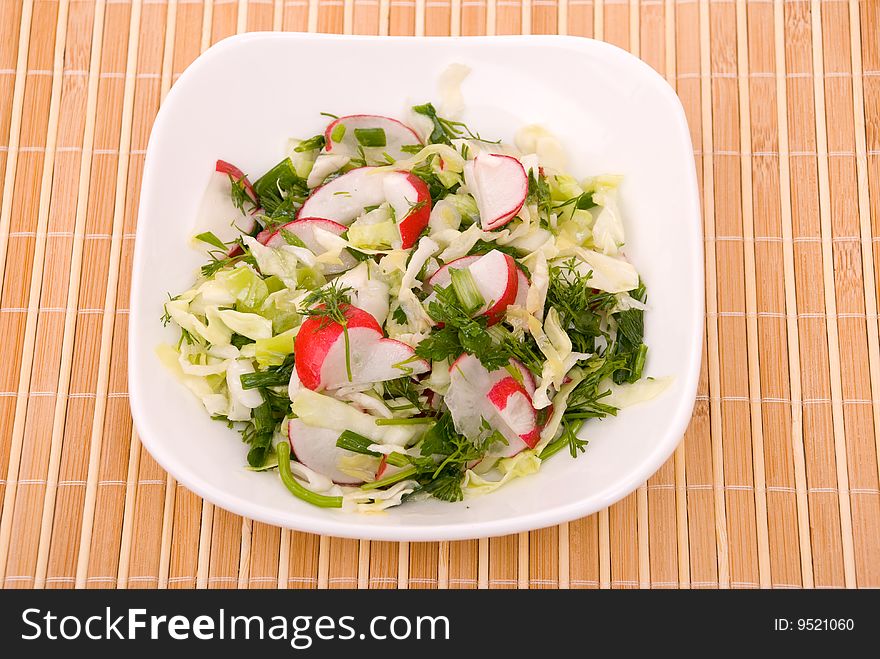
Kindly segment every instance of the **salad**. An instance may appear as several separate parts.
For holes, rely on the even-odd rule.
[[[552,135],[535,125],[520,129],[513,145],[486,140],[459,121],[440,116],[431,103],[413,107],[404,120],[366,114],[332,117],[321,135],[290,142],[287,156],[256,179],[229,162],[218,160],[200,209],[200,229],[192,240],[208,254],[192,288],[167,300],[163,321],[179,330],[179,341],[159,348],[160,358],[201,401],[210,417],[241,431],[250,470],[275,471],[292,495],[317,506],[365,511],[385,509],[415,498],[431,497],[452,502],[493,491],[514,478],[538,472],[542,463],[561,451],[577,458],[588,442],[580,437],[585,422],[616,414],[621,406],[656,395],[665,382],[643,377],[647,348],[643,337],[646,290],[635,268],[623,256],[624,232],[617,200],[618,176],[599,176],[580,181],[565,171],[564,149]]]

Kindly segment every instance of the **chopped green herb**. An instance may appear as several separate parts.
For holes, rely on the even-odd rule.
[[[251,192],[247,187],[245,178],[239,179],[235,179],[232,175],[228,175],[231,186],[231,198],[235,206],[245,215],[250,214],[258,208],[258,203],[253,197]]]
[[[287,210],[281,205],[289,199],[296,204],[301,204],[309,194],[309,189],[306,181],[298,176],[290,158],[286,158],[271,169],[254,183],[254,188],[263,209],[270,217],[274,215],[280,210]]]
[[[200,233],[195,236],[195,239],[215,247],[220,250],[226,250],[227,248],[226,244],[221,241],[213,232],[208,231]]]
[[[365,147],[383,147],[387,146],[387,140],[385,130],[381,128],[354,128],[355,137],[359,144]]]
[[[491,371],[501,367],[509,361],[509,355],[504,349],[494,343],[490,334],[486,332],[487,320],[484,315],[472,318],[455,293],[453,286],[435,288],[436,300],[429,303],[427,312],[437,323],[444,323],[444,328],[435,331],[419,343],[416,349],[416,354],[421,357],[438,361],[452,357],[456,357],[465,352],[476,356],[487,369]]]
[[[342,141],[346,133],[347,129],[346,125],[342,123],[338,123],[333,129],[330,136],[332,142],[338,143]]]
[[[395,322],[401,325],[405,325],[408,321],[405,311],[399,306],[392,311],[391,316]]]
[[[301,141],[294,149],[295,152],[300,153],[322,149],[325,145],[325,137],[323,134],[319,134],[308,139]]]
[[[280,232],[281,236],[282,236],[287,244],[298,247],[306,248],[305,243],[295,234],[289,230],[281,227]]]
[[[500,141],[491,142],[480,137],[479,134],[472,132],[465,123],[449,120],[438,116],[435,108],[430,102],[422,105],[413,106],[413,111],[423,115],[431,119],[434,125],[434,129],[429,137],[429,143],[439,143],[451,145],[453,139],[465,137],[469,139],[490,143],[500,143]]]

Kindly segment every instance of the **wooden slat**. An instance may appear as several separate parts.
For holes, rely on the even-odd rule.
[[[49,95],[41,167],[38,180],[37,216],[19,218],[21,223],[15,233],[33,240],[26,311],[20,361],[16,406],[12,427],[10,455],[10,472],[19,474],[17,480],[7,483],[0,527],[0,564],[17,587],[24,587],[34,566],[34,548],[38,541],[39,527],[31,522],[33,510],[40,506],[45,483],[43,469],[49,449],[43,440],[44,432],[34,435],[34,426],[40,423],[52,405],[51,395],[29,406],[31,392],[52,391],[55,369],[54,363],[35,360],[37,340],[51,341],[51,333],[56,329],[52,319],[45,319],[38,329],[43,290],[44,267],[46,260],[50,211],[60,119],[76,109],[65,107],[66,113],[62,115],[61,100],[65,74],[65,60],[68,30],[69,2],[62,2],[57,7],[55,38],[52,51],[51,90]],[[12,536],[24,551],[8,552]],[[75,135],[75,130],[61,134],[62,139]],[[9,264],[16,268],[19,264],[13,261]],[[18,218],[13,217],[12,229]],[[32,423],[24,427],[29,417]],[[53,261],[47,261],[51,269]]]

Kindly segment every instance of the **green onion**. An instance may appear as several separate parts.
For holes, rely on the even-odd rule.
[[[567,438],[561,437],[546,445],[539,455],[538,457],[543,461],[553,456],[565,447],[568,443]]]
[[[345,360],[347,376],[349,382],[352,382],[353,376],[351,366],[350,343],[347,322],[342,324],[343,329],[345,353]]]
[[[633,383],[641,378],[645,363],[648,348],[645,343],[640,344],[634,357],[631,373],[628,379],[629,383]]]
[[[337,447],[357,453],[379,457],[379,453],[369,450],[369,446],[375,443],[368,438],[360,434],[350,430],[345,430],[339,436],[336,443]]]
[[[318,150],[324,147],[325,143],[325,138],[323,134],[320,134],[301,142],[294,148],[294,152],[301,153],[314,150]]]
[[[577,434],[583,425],[583,420],[576,420],[572,423],[566,424],[560,437],[548,444],[542,451],[538,457],[543,461],[554,455],[567,446],[569,449],[572,457],[577,457],[577,451],[583,451],[588,441],[578,439]]]
[[[368,438],[353,431],[346,430],[337,439],[336,446],[352,452],[375,457],[382,457],[381,453],[370,450],[369,448],[374,442]],[[395,452],[390,454],[386,454],[386,462],[392,466],[403,467],[409,465],[409,459],[404,454]]]
[[[485,304],[485,301],[478,289],[475,281],[469,270],[450,268],[452,287],[461,304],[469,313],[473,313]]]
[[[303,248],[307,248],[304,242],[295,234],[289,230],[281,227],[280,231],[281,235],[288,244],[294,246]]]
[[[276,452],[278,459],[278,469],[282,482],[293,495],[315,506],[326,508],[341,508],[343,500],[342,496],[327,496],[316,493],[306,488],[295,479],[290,468],[290,445],[286,442],[280,442],[276,447]]]
[[[336,142],[341,142],[345,135],[347,130],[345,124],[340,123],[335,126],[330,135],[331,141]]]
[[[376,419],[375,423],[379,426],[413,425],[425,425],[429,424],[433,425],[435,422],[433,419],[425,417],[415,417],[411,418],[400,418]]]
[[[387,144],[386,132],[381,128],[354,128],[354,134],[359,144],[365,147],[385,147]]]
[[[416,474],[418,470],[416,467],[412,465],[390,476],[371,482],[365,484],[361,486],[362,490],[380,489],[393,484],[404,480]]]

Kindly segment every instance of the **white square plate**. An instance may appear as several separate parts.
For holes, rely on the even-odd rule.
[[[217,505],[250,518],[315,533],[372,539],[422,541],[499,535],[552,525],[592,513],[613,503],[641,485],[669,457],[685,431],[692,410],[699,372],[703,323],[703,278],[701,225],[692,147],[683,110],[671,87],[645,63],[613,46],[588,39],[567,37],[433,38],[379,38],[304,34],[254,33],[223,40],[195,61],[173,87],[156,120],[149,143],[142,187],[131,297],[129,356],[131,408],[142,442],[161,465],[187,487]],[[436,82],[442,70],[455,61],[473,68],[462,87],[467,107],[463,120],[484,135],[510,140],[518,126],[538,122],[557,134],[568,148],[571,172],[580,177],[602,173],[623,174],[621,194],[628,240],[626,250],[647,284],[650,307],[645,319],[649,375],[674,377],[672,385],[656,400],[620,412],[616,418],[586,424],[587,452],[575,461],[563,453],[548,461],[538,474],[520,479],[487,496],[452,505],[434,500],[408,504],[383,514],[365,515],[315,508],[291,496],[274,473],[253,473],[244,469],[246,451],[237,432],[209,419],[200,403],[162,367],[154,351],[158,344],[177,340],[159,321],[167,294],[189,289],[203,257],[188,246],[200,199],[218,157],[230,161],[250,173],[261,173],[281,159],[288,137],[307,137],[322,131],[326,120],[319,112],[402,115],[405,106],[437,99]]]

